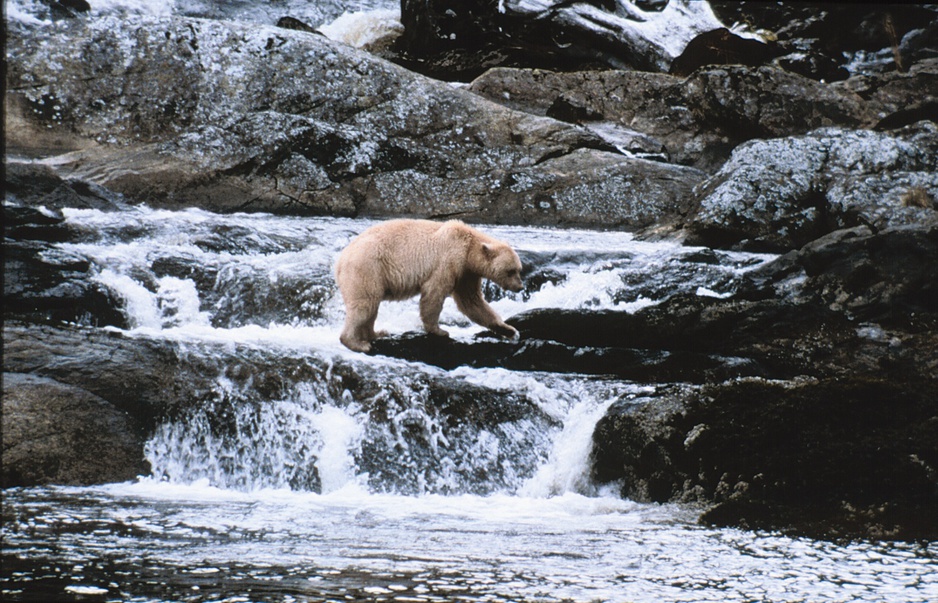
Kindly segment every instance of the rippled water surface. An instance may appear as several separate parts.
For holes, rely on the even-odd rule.
[[[717,530],[695,526],[693,510],[571,494],[551,498],[444,496],[409,497],[369,494],[354,486],[326,495],[280,491],[240,493],[200,485],[180,486],[148,481],[95,488],[56,488],[8,490],[3,501],[4,596],[16,600],[225,601],[797,601],[928,602],[938,596],[938,545],[870,543],[838,544],[732,530]]]

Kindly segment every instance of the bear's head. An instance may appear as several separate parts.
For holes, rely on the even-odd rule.
[[[522,267],[520,259],[517,254],[509,245],[502,243],[483,243],[482,250],[487,262],[484,276],[504,289],[515,292],[520,292],[523,288],[521,277],[521,271]]]

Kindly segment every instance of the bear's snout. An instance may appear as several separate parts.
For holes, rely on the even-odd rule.
[[[519,277],[517,278],[513,278],[508,280],[504,287],[506,289],[513,292],[521,292],[523,289],[523,283]]]

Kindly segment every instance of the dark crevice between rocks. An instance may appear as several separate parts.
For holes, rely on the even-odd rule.
[[[925,120],[938,123],[938,100],[928,99],[897,111],[888,115],[879,121],[873,128],[878,131],[896,130],[916,123]]]

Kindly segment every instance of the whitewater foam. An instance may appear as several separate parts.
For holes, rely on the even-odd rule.
[[[369,48],[379,44],[385,44],[399,36],[403,31],[403,26],[400,20],[401,14],[399,9],[378,9],[369,11],[345,12],[331,23],[320,26],[318,30],[330,39],[343,42],[357,48]]]

